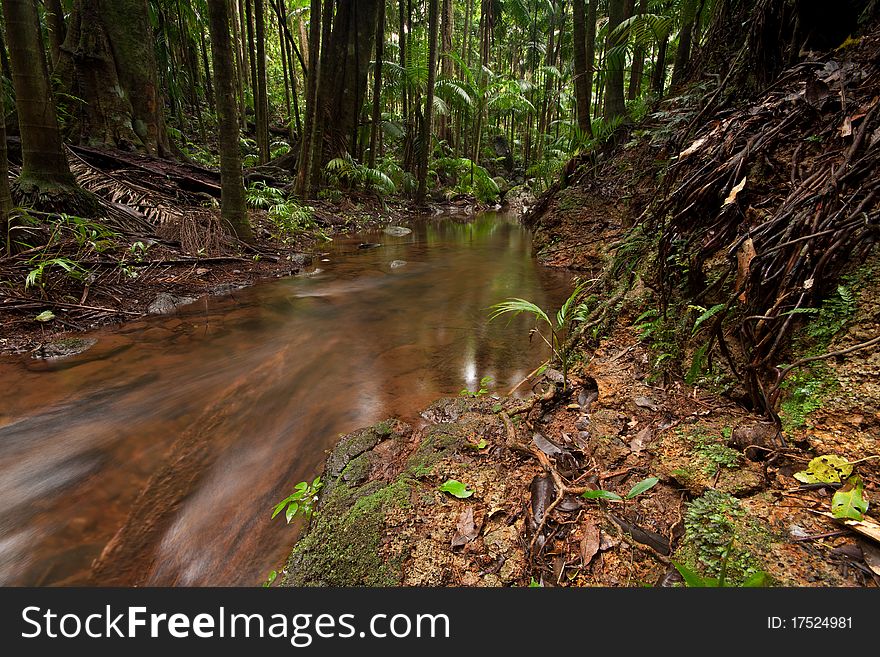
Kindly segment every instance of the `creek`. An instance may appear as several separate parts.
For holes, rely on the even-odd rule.
[[[534,320],[525,316],[488,321],[488,307],[510,296],[524,297],[554,311],[571,290],[568,274],[538,266],[532,256],[529,233],[513,217],[486,212],[467,223],[444,217],[415,220],[408,235],[394,236],[378,230],[328,241],[308,274],[263,283],[220,297],[206,297],[169,315],[160,315],[88,334],[98,342],[83,354],[53,361],[22,357],[0,359],[0,377],[5,389],[0,414],[0,585],[138,584],[143,585],[257,585],[285,560],[298,528],[270,515],[273,505],[292,491],[294,484],[320,474],[326,454],[342,434],[392,416],[417,421],[417,412],[439,397],[477,389],[481,377],[493,377],[492,391],[507,392],[548,356],[538,337],[528,336]]]

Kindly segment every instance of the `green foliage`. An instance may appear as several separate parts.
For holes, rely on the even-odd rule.
[[[723,468],[731,469],[739,467],[742,457],[741,453],[734,449],[726,446],[718,437],[713,437],[699,431],[688,437],[695,445],[694,450],[706,473],[711,475]]]
[[[730,587],[726,575],[726,569],[722,568],[721,576],[717,577],[705,577],[700,575],[683,564],[675,561],[672,563],[681,575],[686,586],[690,588],[705,588]],[[766,572],[758,571],[749,577],[738,586],[742,588],[761,588],[770,586],[770,577]],[[725,554],[725,566],[727,556]]]
[[[276,580],[278,575],[278,571],[272,570],[268,575],[266,580],[262,583],[262,587],[267,588],[271,587]]]
[[[655,486],[660,480],[655,477],[650,477],[636,483],[625,496],[625,498],[611,491],[603,490],[591,490],[583,493],[582,497],[586,499],[602,499],[616,501],[630,500],[646,492]]]
[[[467,388],[462,389],[459,394],[464,397],[478,398],[489,393],[489,387],[493,382],[493,378],[489,376],[485,376],[480,379],[478,390],[472,391]]]
[[[489,202],[497,199],[500,192],[498,185],[485,168],[464,157],[458,158],[445,157],[434,160],[431,166],[431,176],[446,181],[456,194],[465,194],[472,195],[482,202]]]
[[[374,169],[355,161],[348,153],[341,157],[334,158],[328,162],[325,168],[330,183],[338,187],[344,186],[348,188],[361,188],[383,194],[394,194],[397,190],[394,181],[380,169]]]
[[[796,371],[787,378],[783,384],[783,388],[787,391],[788,395],[780,405],[780,414],[783,424],[783,429],[788,433],[806,425],[807,417],[822,406],[824,398],[837,388],[838,384],[827,365],[821,362],[811,364],[810,368]]]
[[[736,546],[738,534],[742,531],[745,513],[736,498],[728,494],[715,490],[709,490],[702,496],[688,503],[684,518],[685,532],[685,545],[692,551],[695,561],[704,569],[708,576],[731,581],[736,585],[747,581],[758,572],[753,557],[747,548]]]
[[[317,231],[318,236],[329,239],[319,228],[314,218],[314,209],[310,206],[301,205],[291,197],[287,196],[283,191],[267,185],[261,181],[257,181],[249,186],[246,192],[247,203],[253,207],[266,209],[269,221],[273,224],[275,237],[280,239],[284,239],[306,230]]]
[[[85,271],[76,261],[66,257],[60,257],[44,259],[40,253],[30,259],[28,262],[33,267],[28,273],[25,280],[25,289],[37,285],[44,291],[46,287],[47,272],[53,269],[58,269],[64,272],[67,277],[78,281],[83,279]]]
[[[850,288],[844,285],[838,285],[834,293],[824,300],[817,314],[809,323],[806,329],[806,335],[813,339],[824,348],[830,341],[848,322],[856,311],[856,299]]]
[[[793,474],[794,478],[803,483],[809,484],[820,483],[840,483],[852,474],[854,465],[844,458],[836,455],[824,455],[812,459],[805,470]]]
[[[454,479],[449,479],[437,488],[439,491],[448,493],[459,499],[464,499],[470,497],[474,494],[473,490],[468,489],[466,485]]]
[[[317,500],[319,491],[323,488],[323,483],[320,476],[314,479],[311,484],[305,481],[299,482],[295,487],[294,492],[276,505],[273,510],[272,517],[273,519],[284,511],[286,520],[288,524],[298,515],[308,518],[311,516],[314,504]]]
[[[560,363],[564,379],[564,386],[567,386],[568,371],[573,354],[573,346],[566,344],[565,339],[575,325],[584,321],[589,313],[589,307],[582,299],[586,283],[578,284],[556,314],[554,323],[545,311],[532,302],[519,298],[511,298],[492,306],[489,322],[505,314],[517,315],[524,313],[534,316],[537,323],[546,325],[547,335],[537,328],[533,329],[551,349],[552,359]]]
[[[868,501],[864,491],[864,483],[859,475],[852,475],[847,479],[845,484],[833,495],[831,508],[834,518],[862,521],[868,508]]]

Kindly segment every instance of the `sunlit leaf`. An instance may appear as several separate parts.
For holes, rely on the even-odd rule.
[[[795,473],[794,478],[806,484],[825,483],[840,483],[852,474],[853,469],[853,465],[844,458],[836,455],[824,455],[811,460],[806,470]]]
[[[868,501],[864,494],[864,485],[862,479],[857,474],[849,477],[843,487],[836,491],[832,499],[831,509],[834,516],[839,519],[850,519],[860,521],[864,519],[864,514],[868,508]]]
[[[438,489],[442,492],[446,492],[460,499],[468,498],[473,495],[474,491],[468,489],[466,485],[454,479],[450,479],[443,483]]]
[[[651,477],[643,480],[634,485],[626,496],[626,499],[631,499],[645,492],[655,486],[659,481],[659,479],[655,477]]]
[[[621,496],[613,492],[604,490],[593,490],[591,491],[587,491],[581,495],[582,497],[588,499],[603,499],[619,501],[624,500]]]

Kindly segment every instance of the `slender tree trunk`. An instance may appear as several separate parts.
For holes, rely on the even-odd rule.
[[[574,73],[575,77],[575,92],[577,108],[577,121],[580,132],[592,138],[591,109],[592,71],[588,70],[587,47],[587,21],[584,4],[586,0],[573,0],[573,7]],[[596,0],[589,0],[593,12]],[[593,30],[595,30],[595,21],[593,21]]]
[[[627,97],[630,101],[638,97],[641,92],[642,78],[644,69],[645,51],[642,46],[636,45],[633,52],[633,59]],[[642,15],[646,13],[647,9],[647,0],[639,0],[637,15]]]
[[[619,47],[622,43],[620,39],[611,37],[614,31],[626,17],[626,0],[609,0],[608,36],[606,40],[606,63],[607,70],[605,84],[605,120],[610,121],[618,117],[624,117],[626,112],[623,83],[624,83],[624,56]]]
[[[246,72],[247,66],[243,58],[243,54],[246,50],[242,36],[241,24],[239,18],[239,12],[235,7],[241,8],[240,0],[231,0],[232,4],[230,9],[231,27],[231,37],[234,48],[235,64],[235,88],[237,100],[239,123],[242,128],[246,127],[245,98]]]
[[[319,63],[321,31],[321,0],[311,0],[310,7],[310,12],[308,46],[308,76],[306,82],[306,100],[305,119],[301,136],[300,149],[296,182],[296,193],[302,197],[309,197],[311,193],[310,177],[311,171],[311,160],[314,140],[318,138],[315,133],[318,82],[320,69]]]
[[[213,111],[215,102],[213,86],[207,51],[207,47],[203,30],[199,32],[200,40],[200,49],[205,77],[207,97],[209,108]],[[232,62],[234,65],[234,57]]]
[[[335,0],[323,0],[323,6],[320,24],[321,30],[320,45],[320,62],[316,58],[310,69],[316,71],[320,67],[320,74],[316,73],[318,83],[315,103],[316,107],[314,129],[311,144],[310,168],[309,175],[310,179],[309,188],[311,194],[316,193],[321,182],[324,152],[324,135],[325,123],[330,111],[330,104],[329,94],[324,90],[330,87],[330,78],[332,66],[332,56],[331,39]]]
[[[1,0],[6,23],[7,36],[22,146],[22,169],[17,186],[26,194],[57,186],[74,186],[74,179],[67,162],[57,121],[54,96],[50,85],[47,63],[41,37],[37,9],[34,0]]]
[[[441,27],[441,74],[446,79],[451,79],[453,75],[453,61],[451,55],[453,48],[454,13],[452,0],[443,0]],[[445,141],[448,148],[453,143],[453,134],[450,128],[450,116],[447,114],[439,117],[438,136]]]
[[[242,80],[242,86],[244,106],[242,118],[242,128],[245,134],[248,130],[248,120],[247,116],[248,104],[248,91],[251,90],[251,98],[253,93],[253,81],[255,77],[255,72],[253,68],[253,60],[251,56],[251,50],[253,46],[252,31],[250,23],[250,12],[248,8],[249,0],[238,0],[239,35],[241,40],[242,66],[240,73]]]
[[[651,86],[652,92],[658,96],[662,96],[664,92],[666,76],[666,63],[668,44],[668,37],[663,39],[659,45],[655,63],[652,73]]]
[[[256,130],[256,139],[259,152],[259,160],[262,165],[269,161],[268,103],[266,65],[266,52],[265,9],[264,0],[254,0],[257,64],[256,62],[257,83],[256,88],[257,92],[256,99],[259,110],[256,114],[257,119]]]
[[[673,87],[680,85],[684,82],[690,60],[691,46],[697,8],[698,0],[683,0],[681,12],[681,28],[678,47],[676,51],[673,70],[672,81]]]
[[[65,39],[66,31],[63,8],[60,0],[44,0],[45,12],[51,60],[50,64],[54,68],[59,59],[61,47]]]
[[[375,168],[377,159],[377,147],[381,123],[382,97],[382,70],[384,57],[385,21],[385,2],[380,3],[379,16],[377,24],[374,75],[373,97],[369,154],[369,168]]]
[[[418,180],[418,188],[415,201],[418,205],[425,202],[428,165],[431,152],[434,87],[436,79],[438,40],[439,6],[439,0],[429,0],[428,32],[429,46],[427,92],[424,123],[422,124],[420,162]]]
[[[0,239],[2,239],[2,249],[0,253],[11,254],[12,246],[10,235],[10,215],[13,205],[9,180],[9,173],[5,121],[6,116],[5,99],[5,94],[0,94]],[[0,49],[5,50],[5,44],[1,30],[0,33]]]
[[[255,130],[257,125],[259,125],[259,105],[258,101],[256,56],[252,4],[253,0],[243,0],[244,4],[245,14],[247,42],[247,58],[249,62],[250,74],[249,84],[251,93],[251,106],[254,112]],[[246,134],[249,131],[249,126],[247,121],[244,126]]]
[[[220,156],[221,164],[221,216],[240,240],[251,243],[254,237],[248,221],[242,172],[239,139],[240,135],[235,102],[235,90],[232,47],[229,28],[229,0],[209,0],[208,5],[209,27],[212,45],[212,55],[217,87],[217,108],[219,123]]]

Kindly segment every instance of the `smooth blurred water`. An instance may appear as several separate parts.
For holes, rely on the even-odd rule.
[[[391,416],[414,419],[419,410],[440,396],[453,395],[491,375],[499,392],[509,390],[546,357],[537,341],[529,342],[529,318],[487,322],[489,306],[509,296],[522,296],[554,310],[570,291],[567,275],[539,267],[532,258],[528,232],[508,216],[485,213],[470,223],[435,218],[416,222],[410,235],[395,238],[378,231],[335,240],[314,264],[321,273],[260,284],[225,297],[203,299],[171,316],[159,316],[97,333],[98,344],[80,356],[52,362],[21,359],[0,361],[0,380],[5,390],[0,412],[0,585],[98,584],[205,585],[255,585],[282,562],[295,537],[295,529],[269,517],[273,503],[287,495],[297,481],[315,477],[339,435]],[[358,249],[361,242],[382,243],[380,248]],[[91,563],[106,552],[94,571]]]

